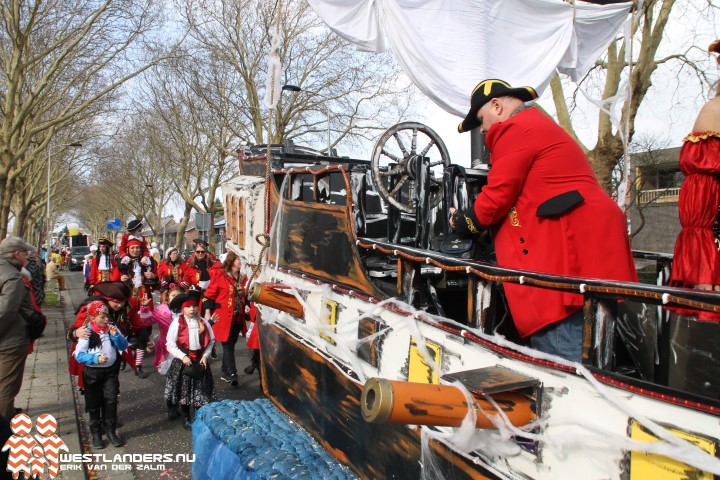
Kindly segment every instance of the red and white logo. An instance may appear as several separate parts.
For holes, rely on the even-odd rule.
[[[13,434],[3,446],[2,451],[10,450],[7,466],[7,471],[11,472],[14,479],[18,479],[21,472],[27,477],[42,477],[44,473],[44,467],[47,462],[49,475],[51,480],[56,478],[59,468],[59,459],[60,451],[69,452],[68,448],[62,440],[56,433],[57,425],[56,419],[51,414],[42,414],[37,417],[35,426],[37,433],[34,437],[30,435],[32,428],[32,421],[28,415],[22,413],[14,416],[10,423]]]

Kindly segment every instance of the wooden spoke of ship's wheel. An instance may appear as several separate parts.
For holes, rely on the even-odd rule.
[[[413,202],[413,191],[415,183],[415,177],[416,159],[430,156],[428,168],[430,181],[441,188],[433,190],[430,199],[430,207],[437,206],[442,199],[442,172],[437,172],[433,175],[432,169],[438,167],[445,167],[449,165],[450,161],[449,155],[443,141],[432,129],[418,122],[404,122],[396,125],[387,130],[380,138],[374,148],[372,158],[372,178],[376,189],[383,199],[405,213],[415,213],[415,206]],[[392,143],[396,143],[396,148],[402,153],[402,157],[389,151]],[[402,137],[410,135],[410,148],[409,151]],[[426,146],[418,153],[417,147],[419,143]],[[407,195],[402,195],[403,189],[407,189]]]

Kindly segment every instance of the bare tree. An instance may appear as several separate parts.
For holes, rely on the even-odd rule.
[[[101,1],[79,0],[43,2],[39,0],[7,0],[0,8],[0,41],[4,47],[0,51],[2,84],[0,92],[0,237],[5,236],[12,199],[16,192],[17,178],[23,175],[30,163],[43,162],[48,148],[55,142],[56,133],[72,124],[112,112],[110,104],[123,84],[156,63],[165,55],[165,49],[154,43],[148,34],[159,24],[161,4],[152,0]],[[73,138],[76,143],[84,138]]]
[[[620,38],[610,44],[605,59],[597,62],[596,66],[580,83],[580,87],[597,94],[602,100],[607,101],[622,93],[623,78],[630,72],[630,92],[621,105],[621,128],[614,126],[607,111],[600,111],[596,145],[591,150],[584,146],[594,170],[604,189],[611,193],[613,172],[625,152],[623,136],[627,136],[627,144],[631,142],[635,132],[635,122],[638,110],[653,85],[653,76],[660,67],[668,64],[676,71],[672,74],[680,81],[688,81],[693,78],[700,84],[707,84],[708,79],[698,60],[703,57],[707,58],[707,54],[691,47],[683,51],[679,50],[664,56],[659,56],[660,47],[665,37],[665,31],[674,8],[688,9],[692,3],[705,10],[704,16],[714,18],[717,8],[710,2],[680,2],[681,7],[676,7],[676,0],[649,0],[642,3],[642,9],[634,18],[632,26],[633,38],[638,38],[632,49],[632,63],[625,60],[630,48],[629,38]],[[566,98],[560,78],[556,76],[550,84],[559,122],[574,138],[578,138],[572,123],[572,109],[576,102],[577,89],[571,98]],[[678,72],[688,72],[681,76]],[[679,83],[676,88],[682,89]],[[683,15],[684,11],[677,14]]]
[[[293,84],[302,88],[302,92],[282,95],[270,127],[264,102],[268,72],[267,62],[272,30],[277,20],[277,3],[259,0],[205,2],[198,0],[180,0],[183,17],[186,21],[196,48],[202,52],[209,67],[206,71],[216,78],[221,78],[234,88],[218,88],[204,100],[216,110],[230,108],[237,120],[231,123],[235,137],[252,144],[280,143],[286,138],[301,138],[326,147],[326,136],[330,128],[331,148],[343,141],[345,145],[354,145],[355,141],[375,135],[377,131],[397,122],[412,105],[412,90],[402,76],[389,55],[380,56],[358,52],[332,32],[320,21],[306,2],[295,0],[283,2],[280,29],[281,42],[279,50],[283,67],[281,84]]]

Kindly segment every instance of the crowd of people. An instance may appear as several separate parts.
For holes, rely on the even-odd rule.
[[[122,446],[124,441],[117,432],[120,372],[130,366],[139,379],[147,378],[144,365],[145,355],[154,351],[152,365],[166,377],[164,393],[169,421],[182,417],[185,429],[190,429],[195,409],[217,399],[209,359],[217,359],[215,344],[217,337],[222,345],[221,380],[236,387],[239,383],[234,354],[238,337],[247,333],[249,322],[254,320],[254,308],[246,300],[247,279],[240,257],[230,251],[222,263],[210,252],[208,242],[196,239],[194,253],[186,262],[175,247],[167,249],[162,259],[155,243],[149,246],[140,232],[142,221],[130,221],[117,249],[111,240],[103,238],[91,247],[85,266],[84,281],[88,296],[77,309],[74,323],[67,329],[67,337],[72,343],[69,367],[85,399],[93,445],[97,449],[105,448],[103,433],[112,446]],[[14,406],[14,401],[21,388],[26,356],[32,352],[33,343],[46,321],[41,309],[45,299],[46,281],[56,278],[59,290],[66,290],[65,279],[59,271],[65,263],[59,248],[45,255],[47,263],[33,246],[16,237],[9,237],[0,242],[0,419],[6,423],[22,410]],[[244,370],[252,374],[257,367],[258,354],[252,354],[253,362]],[[258,349],[257,329],[252,329],[255,337],[248,343]],[[158,324],[158,332],[153,332],[154,324]]]
[[[70,373],[77,375],[79,388],[84,393],[93,445],[96,449],[104,448],[103,431],[111,445],[120,446],[125,442],[116,432],[119,373],[129,364],[137,378],[147,378],[144,365],[145,355],[154,351],[153,366],[167,377],[164,392],[168,421],[182,417],[185,428],[189,429],[196,409],[216,399],[213,376],[208,361],[217,357],[214,347],[217,338],[223,346],[220,380],[235,386],[239,385],[235,357],[235,347],[239,336],[247,333],[250,320],[254,320],[254,309],[246,300],[245,290],[247,281],[240,258],[231,251],[222,263],[210,252],[206,241],[196,240],[193,254],[186,262],[175,247],[168,248],[161,260],[156,245],[148,243],[140,233],[143,222],[136,220],[130,222],[117,250],[109,239],[100,239],[87,262],[85,280],[88,297],[77,310],[75,322],[67,331],[68,340],[73,343]],[[256,367],[253,362],[246,370],[252,373]],[[158,324],[158,332],[153,334],[153,325]],[[153,293],[158,293],[159,303],[154,300]],[[259,349],[256,338],[250,343]]]

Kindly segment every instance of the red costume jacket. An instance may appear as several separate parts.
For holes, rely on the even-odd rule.
[[[189,268],[185,262],[179,259],[177,265],[173,265],[163,260],[158,264],[157,271],[160,282],[175,283],[179,284],[180,282],[184,281],[184,277],[186,272]]]
[[[247,340],[246,344],[247,348],[252,349],[260,349],[259,341],[259,337],[257,319],[257,310],[254,303],[250,303],[250,316],[249,320],[254,322],[254,327]]]
[[[218,305],[214,313],[218,313],[219,319],[213,326],[213,330],[216,341],[223,342],[227,341],[229,336],[233,315],[237,306],[240,312],[239,319],[242,335],[245,336],[247,329],[247,325],[245,320],[244,305],[246,296],[245,289],[247,282],[247,277],[243,276],[238,284],[223,268],[210,268],[211,278],[210,283],[204,295],[208,299],[212,300]],[[241,305],[235,305],[239,298],[242,303]]]
[[[114,255],[107,254],[110,261],[111,270],[100,270],[98,267],[99,255],[94,255],[91,260],[90,274],[88,282],[88,286],[93,286],[98,283],[103,282],[116,281],[120,281],[120,273],[118,270]]]
[[[191,285],[199,286],[200,278],[200,269],[195,268],[194,257],[194,253],[186,263],[186,267],[183,278],[183,281]],[[212,279],[212,275],[211,268],[221,268],[221,264],[215,260],[208,253],[207,257],[208,267],[207,266],[208,272]]]
[[[492,229],[498,264],[505,267],[562,275],[629,281],[637,281],[637,276],[630,248],[625,218],[621,210],[601,188],[584,153],[574,140],[548,116],[534,108],[528,108],[505,121],[491,125],[484,140],[492,154],[488,182],[474,202],[474,211],[480,224]],[[578,310],[584,304],[582,295],[505,283],[505,290],[512,316],[521,336],[526,337]],[[538,216],[538,207],[550,198],[576,190],[585,198],[582,203],[562,214],[551,217]]]

